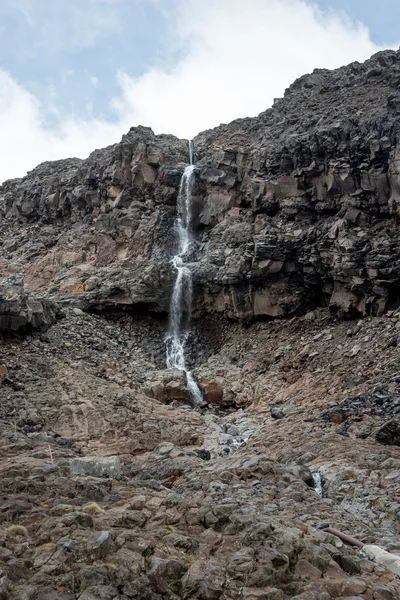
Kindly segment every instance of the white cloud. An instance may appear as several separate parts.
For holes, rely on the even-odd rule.
[[[112,103],[117,117],[115,124],[90,118],[84,122],[73,117],[62,119],[57,130],[49,131],[43,123],[45,112],[36,99],[13,80],[9,74],[0,70],[0,134],[1,138],[0,179],[21,175],[41,161],[71,156],[85,157],[92,149],[116,142],[131,125],[149,125],[158,133],[171,133],[184,137],[191,137],[202,130],[239,117],[256,115],[270,106],[274,97],[279,97],[295,78],[318,67],[333,68],[355,60],[364,60],[379,49],[371,42],[367,28],[334,13],[324,14],[313,6],[300,0],[178,0],[173,20],[174,38],[171,42],[176,52],[176,43],[182,49],[181,58],[170,72],[155,68],[135,79],[124,73],[118,73],[119,93]],[[113,4],[113,0],[105,0],[104,4]]]
[[[168,130],[183,136],[191,136],[201,130],[238,117],[255,115],[271,105],[274,97],[281,96],[285,88],[297,77],[318,67],[333,68],[354,60],[364,60],[377,50],[364,26],[352,23],[331,12],[326,16],[309,4],[296,0],[206,0],[201,2],[194,0],[181,3],[177,25],[178,37],[187,47],[187,54],[170,74],[153,69],[137,80],[122,75],[121,82],[128,98],[131,112],[152,125],[156,131]]]
[[[74,75],[74,70],[72,69],[63,69],[61,73],[61,81],[64,83]]]
[[[89,121],[80,121],[72,117],[62,120],[57,131],[48,130],[43,121],[42,108],[36,98],[16,83],[9,74],[0,69],[0,182],[8,178],[21,176],[42,161],[76,156],[85,157],[94,149],[116,141],[121,136],[121,127],[126,129],[127,125],[121,122],[115,125],[93,119]]]

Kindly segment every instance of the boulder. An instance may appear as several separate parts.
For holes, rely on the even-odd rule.
[[[285,417],[295,413],[296,412],[296,408],[292,405],[288,404],[280,404],[282,405],[277,405],[270,408],[270,413],[272,418],[275,419],[279,420],[285,418]]]
[[[164,386],[164,401],[168,404],[174,401],[186,402],[188,398],[188,393],[185,382],[183,378],[178,378],[180,379],[169,381]]]
[[[79,597],[79,600],[115,600],[118,596],[118,591],[114,588],[110,586],[91,586],[84,591]]]
[[[400,556],[388,552],[376,545],[368,544],[363,547],[363,551],[367,554],[368,557],[375,560],[378,564],[383,566],[397,575],[400,576]]]
[[[153,372],[149,378],[143,384],[141,388],[144,394],[157,400],[165,404],[170,404],[175,401],[182,402],[186,402],[188,399],[188,394],[186,382],[183,372],[178,370],[167,369],[165,370],[157,371]]]
[[[376,434],[376,440],[381,443],[387,445],[391,445],[400,446],[400,417],[395,417],[388,421],[380,428]]]
[[[196,596],[200,598],[207,598],[211,600],[216,600],[222,595],[226,579],[225,569],[216,562],[196,561],[191,566],[183,578],[182,581],[183,598],[191,598]]]
[[[200,380],[200,386],[203,393],[203,398],[206,403],[212,405],[224,405],[224,391],[222,385],[215,381]]]

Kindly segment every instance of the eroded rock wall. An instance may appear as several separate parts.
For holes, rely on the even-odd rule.
[[[400,52],[384,51],[362,64],[355,63],[334,71],[318,70],[297,80],[271,108],[255,118],[242,119],[200,134],[194,139],[198,177],[193,197],[196,247],[191,258],[195,284],[196,314],[217,313],[230,318],[246,319],[294,315],[319,306],[328,306],[342,317],[382,313],[398,304],[400,276],[398,210],[400,198],[399,118],[400,112]],[[23,274],[26,289],[86,308],[103,310],[116,307],[149,312],[167,312],[174,274],[170,261],[176,242],[174,227],[179,182],[188,158],[187,141],[164,135],[155,136],[149,128],[132,128],[119,144],[95,152],[85,161],[74,159],[42,164],[22,179],[5,182],[0,189],[3,241],[0,275]]]

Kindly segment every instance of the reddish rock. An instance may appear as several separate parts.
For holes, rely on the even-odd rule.
[[[170,381],[164,385],[164,397],[167,404],[177,400],[183,402],[187,401],[188,397],[185,381],[182,379],[180,380],[174,380]]]
[[[204,399],[208,404],[215,405],[224,405],[224,391],[222,387],[218,382],[212,381],[201,381],[200,384],[203,394]]]
[[[4,365],[0,365],[0,384],[2,383],[7,376],[8,374],[8,370]]]
[[[306,560],[301,559],[297,562],[295,572],[298,577],[305,580],[309,580],[314,581],[322,578],[322,572]]]

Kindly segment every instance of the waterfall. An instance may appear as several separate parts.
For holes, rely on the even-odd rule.
[[[323,484],[322,477],[320,472],[313,472],[312,475],[313,487],[317,494],[321,497],[323,496]]]
[[[172,263],[177,272],[171,300],[169,329],[166,344],[166,358],[167,368],[173,368],[183,371],[185,375],[190,399],[193,404],[197,405],[202,403],[202,393],[191,372],[186,366],[185,349],[189,333],[192,307],[192,274],[189,266],[185,261],[192,242],[191,231],[192,208],[191,204],[193,187],[195,180],[195,168],[193,164],[194,150],[193,142],[189,141],[189,147],[190,165],[185,168],[181,181],[178,195],[176,228],[177,228],[179,244],[177,254],[172,258]]]
[[[190,140],[189,143],[189,161],[190,165],[193,165],[194,163],[194,145],[193,140]]]

